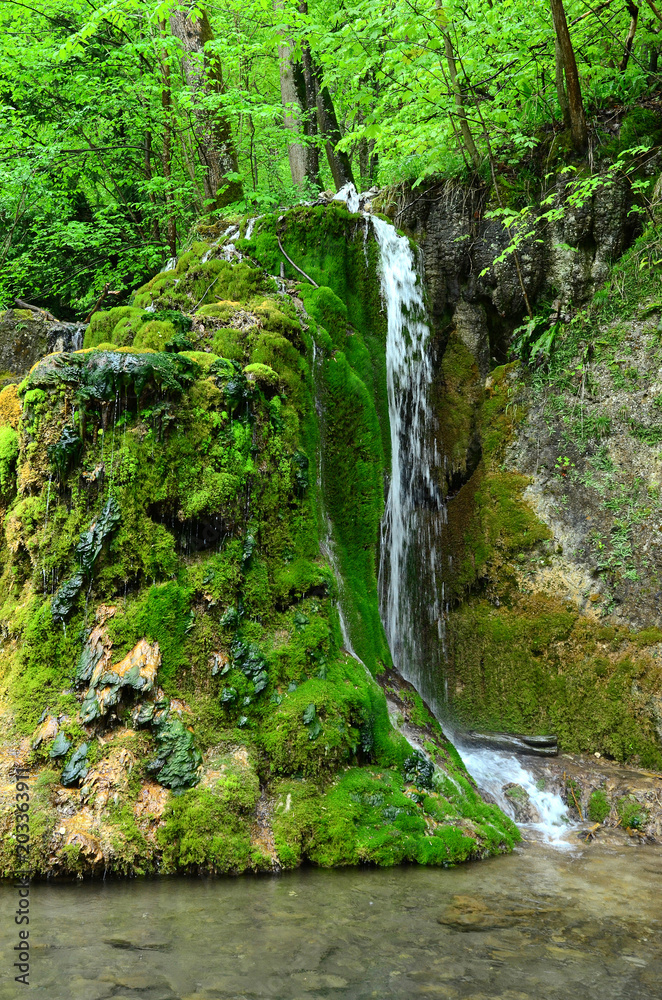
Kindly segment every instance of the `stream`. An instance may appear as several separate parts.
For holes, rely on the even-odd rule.
[[[328,871],[308,868],[276,876],[206,879],[102,880],[63,884],[32,883],[31,892],[31,995],[52,1000],[251,1000],[255,998],[299,1000],[437,997],[446,1000],[594,1000],[651,1000],[662,997],[661,913],[662,848],[642,846],[611,849],[597,842],[563,853],[539,843],[526,840],[513,854],[447,870],[412,867]],[[7,882],[0,886],[3,913],[0,1000],[12,1000],[23,993],[10,977],[9,961],[16,931],[10,917],[16,893]]]

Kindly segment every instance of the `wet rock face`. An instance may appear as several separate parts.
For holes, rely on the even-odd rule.
[[[527,761],[527,765],[538,779],[539,786],[546,791],[559,793],[567,805],[570,819],[575,823],[582,823],[589,831],[589,838],[609,842],[617,834],[622,840],[646,843],[662,843],[662,775],[638,768],[625,767],[601,757],[566,754],[556,759]],[[586,836],[586,828],[581,833]]]
[[[660,520],[657,496],[662,480],[659,397],[662,393],[662,373],[658,351],[660,312],[644,306],[640,314],[623,324],[615,323],[594,335],[599,346],[587,363],[582,396],[582,375],[550,407],[548,394],[527,393],[527,419],[507,458],[531,479],[525,497],[553,531],[557,551],[553,563],[560,587],[586,611],[604,614],[607,607],[614,619],[635,629],[658,628],[662,614],[662,553],[659,546]],[[572,405],[581,396],[581,405],[573,414]]]
[[[486,210],[497,206],[486,204],[486,191],[443,182],[429,188],[421,195],[403,186],[394,202],[379,207],[392,213],[395,224],[408,230],[420,246],[435,325],[448,326],[448,320],[471,350],[484,377],[485,357],[505,361],[505,338],[526,312],[523,289],[532,303],[545,295],[557,298],[561,308],[571,303],[575,308],[585,302],[607,276],[610,264],[633,242],[636,216],[628,215],[633,201],[626,185],[618,183],[605,188],[579,208],[566,208],[563,219],[548,224],[522,243],[516,256],[509,253],[502,262],[493,263],[511,243],[509,233],[498,219],[485,219]],[[563,188],[560,179],[556,184],[560,198]]]
[[[537,823],[542,820],[537,810],[531,801],[529,794],[524,787],[516,783],[511,783],[504,787],[504,793],[512,806],[514,813],[514,817],[517,823]]]
[[[52,322],[26,309],[11,309],[0,314],[0,383],[9,376],[24,376],[37,361],[47,353],[73,350],[81,348],[84,324]]]

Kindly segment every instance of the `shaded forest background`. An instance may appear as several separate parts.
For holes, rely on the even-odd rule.
[[[205,3],[74,0],[6,0],[0,8],[0,308],[13,305],[17,297],[52,311],[61,319],[85,319],[102,296],[105,306],[126,303],[132,290],[183,248],[194,220],[283,207],[353,181],[359,190],[407,181],[418,187],[434,176],[493,185],[500,204],[525,205],[544,199],[547,180],[563,164],[585,175],[597,172],[624,149],[654,147],[662,137],[658,96],[662,79],[662,10],[651,0],[564,0],[356,0],[350,3],[325,0],[211,0]]]

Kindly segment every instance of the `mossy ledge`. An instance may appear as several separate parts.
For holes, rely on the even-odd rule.
[[[497,808],[482,801],[451,745],[417,702],[418,724],[427,726],[424,749],[416,751],[392,725],[383,690],[375,679],[390,663],[377,608],[375,558],[387,455],[384,443],[383,319],[375,274],[376,250],[360,219],[337,206],[260,220],[251,241],[234,241],[243,256],[225,251],[220,229],[206,232],[176,264],[136,293],[132,306],[94,314],[82,350],[46,356],[19,385],[9,385],[0,396],[1,469],[0,682],[3,731],[0,872],[7,877],[17,870],[12,774],[17,764],[30,771],[32,875],[115,873],[272,871],[310,861],[324,866],[411,861],[445,866],[511,849],[519,832]],[[324,286],[275,286],[277,225],[289,254]],[[332,549],[341,572],[352,643],[370,670],[344,650],[336,604],[338,583],[326,555]]]

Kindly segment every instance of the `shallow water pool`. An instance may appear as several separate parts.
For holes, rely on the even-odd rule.
[[[464,1000],[651,1000],[662,997],[662,848],[641,846],[612,848],[594,843],[565,854],[540,844],[526,843],[512,855],[447,870],[404,867],[388,870],[304,870],[273,877],[206,879],[166,879],[31,885],[31,990],[14,983],[10,957],[17,938],[12,918],[17,892],[5,882],[0,888],[3,907],[0,1000],[29,995],[57,1000],[254,1000],[320,1000],[324,998],[460,998]]]

